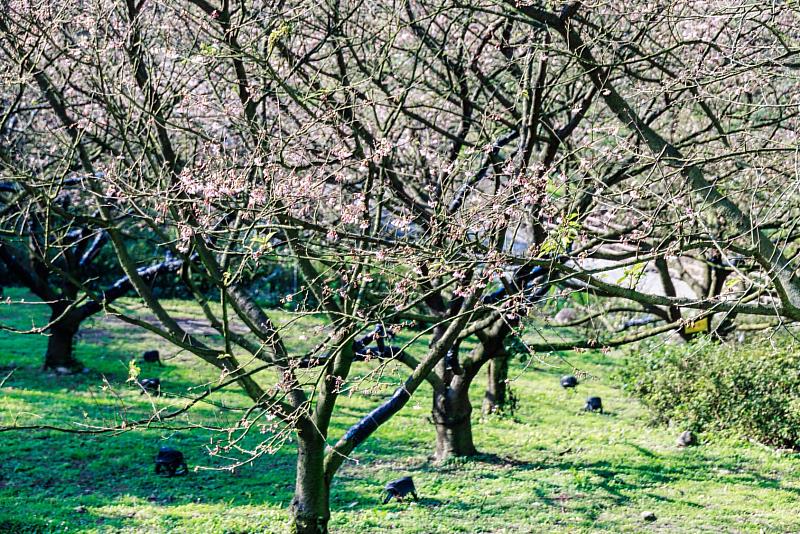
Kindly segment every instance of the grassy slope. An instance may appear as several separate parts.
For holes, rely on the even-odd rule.
[[[536,361],[512,384],[521,401],[516,418],[479,421],[478,409],[474,415],[476,444],[487,455],[480,459],[434,466],[428,458],[434,434],[427,420],[430,393],[427,389],[354,454],[359,464],[350,463],[338,475],[332,497],[334,532],[626,532],[654,530],[682,532],[799,532],[800,459],[750,444],[719,441],[687,450],[674,448],[675,430],[646,428],[644,410],[613,386],[614,355],[585,354],[569,360],[597,378],[580,386],[578,396],[561,392],[557,377],[570,369],[562,360]],[[204,429],[153,430],[110,436],[82,436],[51,432],[2,434],[0,485],[0,531],[161,532],[285,532],[287,507],[293,493],[293,445],[236,471],[203,470],[172,479],[155,477],[151,461],[159,445],[166,442],[183,450],[192,466],[222,465],[204,452],[212,433]],[[14,361],[19,367],[0,390],[0,424],[44,422],[117,422],[122,405],[132,415],[146,413],[148,400],[124,385],[129,357],[159,344],[155,337],[101,317],[83,335],[77,354],[93,371],[85,376],[67,377],[44,376],[39,370],[44,344],[43,337],[13,335],[0,331],[0,367]],[[164,369],[144,368],[142,376],[158,374],[171,394],[215,376],[207,366],[169,348],[162,350],[171,358]],[[420,503],[378,504],[380,489],[388,480],[412,473],[421,497]],[[332,435],[337,437],[360,414],[377,403],[380,396],[356,395],[342,402]],[[44,316],[41,307],[0,306],[0,323],[25,327]],[[237,416],[205,406],[174,425],[229,422]],[[577,415],[585,394],[600,394],[609,413],[602,415]],[[639,516],[643,510],[654,510],[659,520],[644,525]],[[237,392],[220,399],[232,407],[245,402]],[[307,323],[297,326],[297,339],[314,335]],[[156,402],[177,405],[181,399],[167,397]],[[473,397],[479,405],[482,384],[477,384]],[[197,316],[196,310],[182,309],[184,317]],[[102,390],[104,376],[113,388]]]

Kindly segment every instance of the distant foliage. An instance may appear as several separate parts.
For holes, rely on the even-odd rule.
[[[800,353],[796,344],[786,342],[775,345],[764,341],[734,348],[703,339],[681,346],[665,346],[655,350],[643,350],[630,361],[623,374],[626,387],[650,409],[655,423],[671,423],[691,430],[709,432],[730,431],[738,435],[777,447],[800,448]]]

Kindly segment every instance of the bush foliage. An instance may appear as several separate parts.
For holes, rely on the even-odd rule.
[[[686,345],[666,345],[654,350],[644,350],[631,359],[622,374],[627,389],[650,409],[655,423],[670,424],[706,433],[727,432],[777,447],[800,448],[800,354],[796,343],[785,342],[777,344],[764,341],[733,347],[716,343],[708,339],[701,339]]]

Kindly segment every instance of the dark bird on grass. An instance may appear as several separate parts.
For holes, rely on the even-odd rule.
[[[677,440],[677,446],[682,448],[685,447],[693,446],[697,444],[697,439],[694,433],[688,430],[680,434]]]
[[[161,384],[159,378],[144,378],[138,381],[138,383],[142,390],[141,394],[149,393],[155,396],[159,396],[161,392]]]
[[[603,409],[602,402],[600,397],[589,397],[587,400],[583,410],[587,412],[596,412],[603,413]]]
[[[155,470],[156,474],[164,473],[169,477],[177,475],[184,475],[188,473],[188,467],[185,461],[184,456],[180,451],[166,446],[162,446],[157,455],[155,461]]]
[[[386,495],[382,504],[386,504],[393,498],[400,500],[410,494],[416,502],[418,499],[412,477],[407,476],[388,483],[385,487]]]
[[[561,378],[560,383],[561,387],[565,389],[565,390],[572,389],[576,388],[579,382],[575,376],[571,375],[566,375]]]
[[[144,352],[143,357],[144,362],[149,363],[158,363],[159,365],[163,365],[160,359],[160,355],[158,350],[153,350]]]

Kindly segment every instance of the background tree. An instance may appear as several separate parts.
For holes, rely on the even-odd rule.
[[[603,101],[588,118],[594,131],[609,132],[595,150],[601,155],[610,151],[623,163],[618,171],[636,178],[625,180],[625,189],[611,189],[602,199],[608,206],[601,229],[612,235],[593,253],[584,248],[579,251],[583,269],[599,265],[590,259],[636,263],[642,268],[651,261],[663,279],[667,298],[653,298],[634,288],[623,288],[565,263],[561,269],[594,291],[639,302],[675,321],[688,309],[702,310],[702,317],[721,313],[722,320],[739,311],[753,315],[779,315],[793,321],[796,316],[795,244],[791,229],[795,222],[796,196],[783,194],[781,207],[763,201],[775,186],[792,192],[794,165],[782,160],[796,149],[795,130],[798,113],[785,95],[793,93],[795,81],[792,60],[798,37],[791,31],[798,15],[795,10],[760,9],[746,16],[752,38],[746,43],[737,38],[740,27],[728,11],[717,5],[674,4],[664,11],[643,7],[642,16],[604,5],[575,3],[560,15],[537,5],[511,6],[512,12],[521,13],[532,27],[546,29],[553,37],[553,50],[572,64],[576,76],[592,84]],[[678,298],[669,287],[668,270],[690,259],[709,266],[712,276],[720,277],[719,263],[737,272],[730,286],[711,281],[696,299]],[[702,21],[714,20],[713,40],[707,39]],[[752,103],[758,98],[770,105],[756,113]],[[618,249],[612,253],[607,247],[612,243]]]
[[[43,368],[63,373],[79,371],[84,367],[74,356],[75,339],[83,322],[132,289],[131,283],[107,256],[108,233],[98,228],[94,221],[97,215],[81,191],[83,182],[76,172],[76,165],[61,158],[62,140],[53,135],[54,122],[35,102],[37,97],[31,88],[23,84],[12,84],[0,112],[0,222],[0,260],[9,279],[25,286],[51,309],[49,323],[33,329],[49,336]],[[157,277],[180,267],[181,262],[167,259],[138,268],[139,275],[148,283],[153,283]],[[3,74],[9,76],[13,73],[14,63],[9,61]]]

